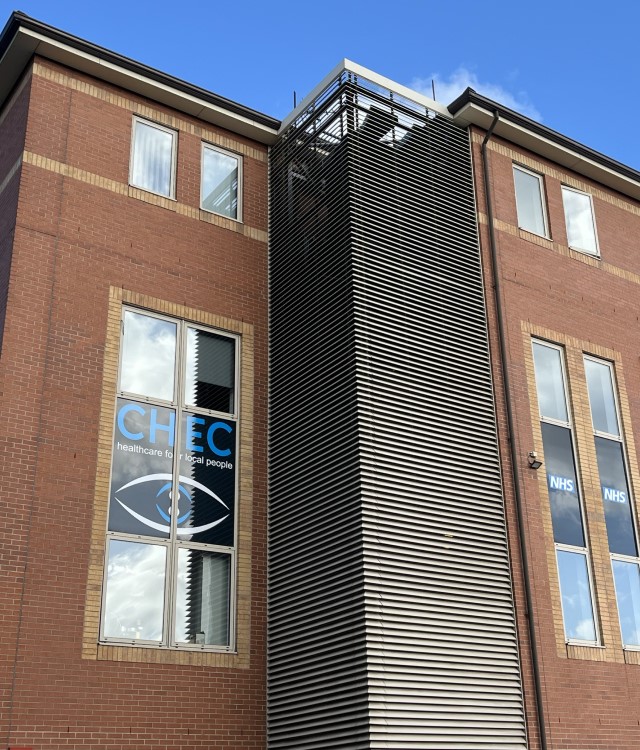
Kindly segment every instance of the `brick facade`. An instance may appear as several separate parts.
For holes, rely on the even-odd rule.
[[[496,241],[514,423],[514,439],[520,463],[517,469],[524,509],[535,622],[548,747],[556,749],[614,748],[622,750],[637,747],[640,698],[637,679],[638,651],[623,650],[602,503],[582,354],[586,353],[614,362],[618,386],[622,426],[627,446],[632,492],[637,499],[640,487],[633,428],[640,423],[637,325],[640,313],[637,295],[640,270],[633,247],[640,230],[640,203],[495,136],[487,144]],[[527,453],[534,449],[543,457],[531,345],[532,336],[563,345],[566,357],[570,405],[573,413],[578,469],[583,491],[601,646],[566,645],[545,470],[528,469]],[[523,584],[507,436],[504,391],[502,383],[481,149],[484,132],[474,128],[471,133],[490,326],[492,332],[494,373],[505,474],[505,484],[524,679],[530,718],[530,748],[539,748],[534,711],[535,703]],[[569,249],[560,186],[564,184],[592,194],[600,249],[600,258]],[[518,228],[513,177],[514,162],[543,175],[550,239],[543,238]]]
[[[0,375],[3,502],[6,512],[0,591],[3,640],[1,677],[0,737],[12,747],[101,748],[264,748],[265,666],[265,509],[267,152],[265,146],[38,57],[1,116],[0,180],[2,206],[0,292],[11,263]],[[125,301],[239,333],[244,337],[242,370],[244,458],[240,492],[237,655],[97,646],[97,628],[91,615],[99,606],[104,536],[104,508],[112,425],[120,305]],[[132,116],[134,112],[178,130],[176,201],[165,199],[128,186]],[[244,220],[242,224],[200,210],[200,150],[203,139],[244,155]],[[19,188],[18,209],[11,209]]]

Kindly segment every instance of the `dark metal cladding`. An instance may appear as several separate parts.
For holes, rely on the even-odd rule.
[[[526,738],[497,442],[468,136],[447,118],[344,71],[288,129],[271,152],[271,336],[269,748],[466,748],[526,748]]]

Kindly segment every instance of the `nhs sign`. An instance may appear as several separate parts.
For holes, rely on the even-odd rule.
[[[571,493],[576,493],[575,479],[569,478],[556,475],[548,474],[548,481],[550,489],[563,491]]]
[[[602,486],[603,499],[608,501],[620,503],[625,503],[627,499],[624,491],[619,490]]]

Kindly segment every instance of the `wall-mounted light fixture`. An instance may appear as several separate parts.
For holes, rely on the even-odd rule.
[[[535,470],[539,469],[542,465],[542,461],[538,457],[537,451],[530,451],[528,454],[528,461],[529,467]]]

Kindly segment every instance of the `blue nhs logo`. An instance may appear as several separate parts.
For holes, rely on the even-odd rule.
[[[549,474],[548,479],[550,489],[554,489],[571,493],[576,493],[576,488],[574,479]]]
[[[622,503],[626,503],[626,493],[623,491],[603,486],[602,485],[603,499],[613,502]]]

